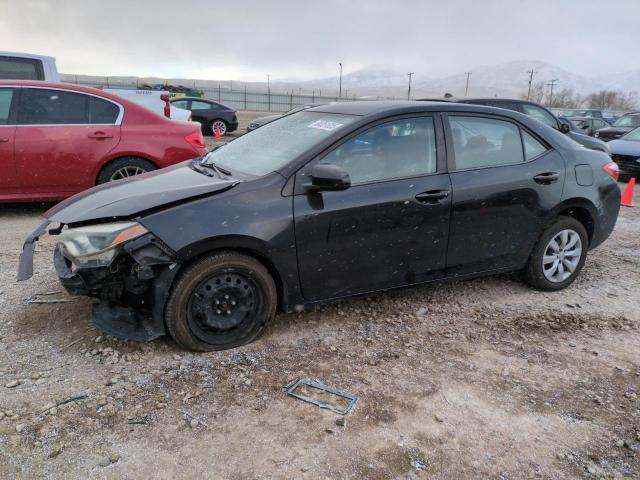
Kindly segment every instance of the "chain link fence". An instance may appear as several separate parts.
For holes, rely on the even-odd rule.
[[[269,112],[286,112],[298,106],[309,104],[318,104],[341,101],[353,101],[358,99],[353,97],[324,96],[313,94],[303,94],[263,92],[249,91],[246,87],[239,89],[235,89],[231,86],[218,85],[217,87],[203,86],[194,82],[186,88],[203,91],[203,97],[226,105],[236,110],[262,111]],[[140,89],[148,85],[135,78],[111,77],[61,74],[61,81],[81,85],[96,87]]]

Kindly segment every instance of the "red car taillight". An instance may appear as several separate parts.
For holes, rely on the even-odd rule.
[[[205,146],[204,137],[203,139],[202,133],[198,130],[186,136],[185,135],[185,139],[188,143],[197,148],[204,148]]]
[[[160,96],[161,100],[165,102],[164,111],[164,113],[165,117],[170,118],[170,96],[168,95],[162,95]]]
[[[616,181],[618,181],[619,175],[619,169],[618,165],[614,162],[609,162],[603,166],[603,170],[608,174]]]

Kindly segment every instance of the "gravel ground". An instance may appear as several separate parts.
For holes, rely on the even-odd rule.
[[[264,337],[249,346],[225,352],[195,354],[180,350],[169,338],[143,344],[104,337],[90,323],[91,300],[54,294],[66,303],[26,304],[25,299],[37,293],[60,291],[50,258],[54,239],[46,237],[38,245],[33,279],[19,285],[13,281],[22,240],[33,230],[46,207],[38,205],[3,205],[0,216],[0,478],[75,478],[366,479],[494,479],[640,478],[640,294],[640,208],[623,208],[615,232],[606,243],[591,253],[580,277],[569,289],[555,293],[534,292],[512,275],[400,290],[320,307],[298,314],[278,315]],[[353,412],[343,417],[287,396],[282,387],[298,377],[312,377],[361,396]]]

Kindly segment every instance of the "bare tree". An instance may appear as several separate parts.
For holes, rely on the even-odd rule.
[[[533,82],[531,88],[529,97],[526,90],[521,96],[522,99],[527,99],[530,101],[537,103],[542,103],[545,93],[545,87],[544,82]]]
[[[547,101],[549,107],[564,108],[579,108],[581,104],[581,99],[580,95],[575,93],[573,89],[569,88],[564,88],[555,94],[550,104]]]
[[[627,92],[608,90],[603,90],[591,94],[586,97],[585,101],[589,108],[593,108],[603,110],[630,110],[636,108],[638,102],[636,92]]]

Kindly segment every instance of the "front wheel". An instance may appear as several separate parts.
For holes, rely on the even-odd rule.
[[[588,244],[588,236],[585,228],[579,221],[570,217],[560,217],[545,229],[538,243],[534,248],[524,272],[526,280],[533,286],[541,290],[552,291],[563,289],[573,282],[581,270],[586,259]]]
[[[176,281],[166,305],[165,319],[169,332],[178,344],[185,348],[197,351],[208,351],[229,349],[252,342],[263,332],[267,324],[275,315],[277,298],[274,280],[264,266],[252,257],[234,252],[219,252],[203,258],[186,268]]]

